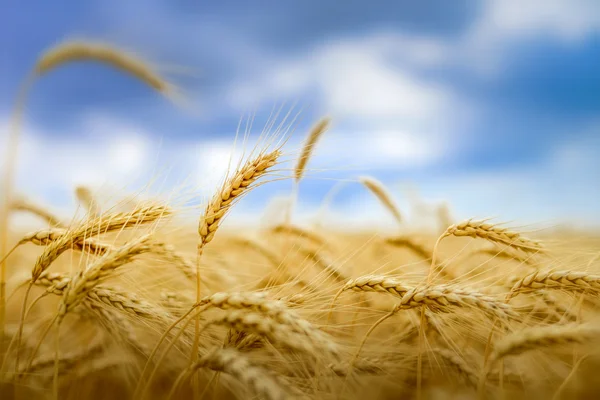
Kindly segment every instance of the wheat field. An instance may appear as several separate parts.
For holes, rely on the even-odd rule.
[[[43,74],[70,62],[100,62],[124,71],[161,95],[179,99],[176,89],[142,60],[106,44],[87,42],[66,42],[41,55],[18,98],[11,130],[2,221],[0,355],[0,391],[3,399],[51,398],[130,399],[208,398],[227,399],[359,399],[542,398],[593,398],[600,390],[593,371],[600,363],[595,347],[599,339],[600,235],[557,228],[537,232],[481,218],[453,221],[445,204],[435,212],[436,228],[412,227],[388,190],[374,176],[359,176],[355,179],[377,198],[397,228],[390,231],[374,221],[368,229],[350,231],[294,218],[293,208],[314,148],[329,126],[329,117],[317,122],[297,155],[284,152],[285,134],[280,130],[265,133],[260,145],[235,164],[221,184],[201,207],[123,197],[123,201],[100,202],[86,186],[73,188],[85,215],[64,221],[41,206],[18,196],[12,189],[13,157],[28,91]],[[281,221],[235,229],[220,225],[247,193],[280,178],[292,181],[294,193]],[[8,222],[9,214],[27,212],[39,217],[41,229],[31,232]]]

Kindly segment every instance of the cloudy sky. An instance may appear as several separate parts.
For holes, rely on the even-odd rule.
[[[333,201],[331,214],[358,221],[372,218],[385,221],[386,215],[354,180],[359,175],[371,174],[387,184],[404,208],[415,193],[433,204],[447,200],[457,218],[494,216],[504,220],[550,225],[566,221],[600,226],[600,6],[596,0],[464,1],[271,1],[60,1],[44,2],[5,0],[0,27],[0,126],[4,140],[18,87],[44,49],[68,38],[88,38],[111,42],[142,55],[177,85],[185,96],[185,107],[160,97],[132,79],[102,66],[78,64],[53,71],[34,85],[27,106],[23,138],[19,151],[17,191],[59,210],[73,209],[73,185],[84,184],[103,190],[160,193],[179,192],[202,199],[212,192],[226,170],[240,120],[254,119],[251,135],[258,136],[274,111],[280,110],[279,123],[288,111],[301,112],[288,145],[288,160],[295,156],[310,125],[323,115],[331,115],[334,124],[316,151],[308,177],[301,187],[301,213],[316,209],[328,191],[339,182],[347,181]],[[285,181],[264,186],[240,204],[240,213],[260,213],[268,198],[287,195],[292,183]]]

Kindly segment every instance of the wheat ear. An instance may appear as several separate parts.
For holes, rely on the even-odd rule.
[[[172,89],[171,85],[165,79],[152,69],[147,62],[135,56],[131,53],[106,43],[90,41],[66,41],[44,52],[38,60],[35,69],[36,75],[40,76],[62,65],[69,63],[85,61],[92,61],[109,65],[114,68],[127,73],[148,85],[148,86],[165,95],[170,93]]]
[[[24,296],[21,312],[21,320],[19,332],[17,339],[17,354],[15,366],[18,370],[19,352],[21,338],[22,322],[25,315],[28,296],[33,285],[41,275],[60,255],[70,248],[75,243],[83,242],[92,230],[99,234],[118,229],[124,229],[155,222],[172,214],[171,209],[165,206],[149,204],[151,205],[141,205],[132,211],[127,213],[117,213],[101,216],[95,219],[90,219],[78,225],[71,230],[67,231],[49,244],[38,258],[32,270],[32,277]]]
[[[151,238],[151,234],[146,234],[106,254],[84,270],[76,274],[70,281],[65,290],[60,304],[58,313],[60,322],[67,312],[78,305],[89,293],[92,289],[112,275],[116,269],[127,263],[131,262],[135,257],[153,250]]]
[[[391,213],[398,224],[402,224],[402,216],[400,212],[398,207],[382,183],[374,178],[366,176],[362,176],[357,179],[368,189],[369,189],[388,210]]]
[[[591,342],[597,342],[600,337],[600,330],[597,326],[589,325],[580,325],[572,324],[559,326],[554,325],[543,327],[535,327],[522,330],[507,336],[496,343],[482,374],[479,384],[480,392],[485,383],[488,375],[494,363],[501,360],[505,357],[511,355],[518,355],[531,350],[574,344],[579,344]]]
[[[434,246],[431,266],[428,276],[428,283],[432,281],[434,269],[437,267],[436,260],[436,255],[438,246],[443,239],[450,236],[479,238],[487,240],[493,243],[500,243],[522,251],[528,253],[542,252],[543,248],[539,242],[524,237],[518,232],[514,231],[491,224],[484,220],[477,221],[470,219],[460,223],[449,226],[441,236],[437,240]]]
[[[559,289],[574,292],[584,292],[591,291],[598,292],[600,289],[600,276],[581,272],[564,271],[544,272],[537,271],[528,275],[516,282],[511,290],[509,298],[516,296],[520,292],[527,290],[544,289]]]
[[[75,194],[79,202],[84,206],[87,211],[90,218],[95,218],[101,214],[99,205],[97,203],[91,191],[88,187],[84,186],[77,186],[75,189]]]
[[[422,258],[428,260],[432,258],[432,254],[430,250],[426,249],[423,245],[408,237],[403,236],[394,237],[386,238],[385,242],[393,246],[398,247],[405,247],[409,249],[416,254]]]
[[[196,371],[204,368],[228,374],[236,378],[260,397],[270,400],[284,400],[290,398],[290,390],[283,385],[281,381],[265,369],[253,364],[249,358],[240,352],[227,347],[226,349],[215,349],[204,355],[179,377],[174,384],[168,398],[172,398],[182,379],[188,377]]]
[[[257,180],[267,173],[269,169],[276,165],[279,157],[282,153],[279,148],[269,153],[262,152],[256,157],[247,161],[230,179],[226,181],[220,190],[216,193],[208,204],[204,214],[200,219],[198,229],[199,239],[197,247],[196,278],[197,288],[196,302],[201,300],[201,292],[200,285],[201,281],[200,272],[200,261],[204,248],[214,237],[219,227],[220,223],[233,204],[254,187]],[[195,329],[196,333],[195,335],[192,354],[192,362],[196,360],[199,338],[200,321],[197,319]]]
[[[301,180],[304,174],[308,161],[311,156],[316,144],[319,139],[327,130],[331,121],[329,117],[324,117],[314,125],[307,137],[295,167],[294,172],[294,178],[297,183]]]
[[[64,225],[59,218],[54,215],[49,211],[41,206],[28,201],[24,198],[18,198],[13,200],[11,207],[14,210],[29,212],[39,217],[47,222],[51,226],[60,228],[64,227]]]

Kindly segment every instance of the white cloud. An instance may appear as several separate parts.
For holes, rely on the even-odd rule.
[[[329,166],[336,165],[372,168],[418,166],[433,162],[443,155],[460,147],[459,129],[452,129],[467,120],[475,110],[466,106],[465,102],[446,86],[421,76],[416,72],[440,62],[446,57],[444,46],[432,39],[399,35],[391,32],[378,32],[363,38],[350,38],[329,41],[308,51],[285,58],[270,57],[256,49],[255,59],[261,59],[262,63],[250,62],[258,68],[247,72],[229,87],[228,98],[235,109],[242,110],[281,99],[313,98],[312,106],[333,116],[335,126],[316,149]]]
[[[598,2],[594,0],[531,0],[527,1],[513,0],[494,0],[485,3],[482,15],[474,26],[473,35],[489,42],[500,40],[515,40],[524,38],[545,35],[568,41],[580,40],[600,29],[600,15]]]
[[[515,48],[527,46],[532,40],[558,41],[566,45],[574,45],[600,31],[600,14],[597,0],[491,0],[483,3],[481,11],[472,24],[458,40],[446,43],[448,57],[446,61],[492,76],[502,71]]]
[[[188,190],[201,196],[207,193],[212,193],[227,173],[230,158],[233,154],[232,168],[236,166],[238,158],[242,156],[242,149],[234,150],[234,138],[219,140],[206,140],[194,142],[164,142],[156,132],[149,132],[135,124],[101,115],[84,116],[80,123],[66,131],[52,132],[37,126],[26,124],[22,130],[17,161],[16,190],[41,203],[62,207],[72,199],[75,185],[84,185],[107,192],[116,191],[115,195],[125,195],[129,191],[149,190],[149,186],[163,185],[152,189],[167,192],[179,182],[186,179],[192,187]],[[0,122],[3,132],[7,130],[9,124]]]
[[[351,168],[358,170],[367,170],[384,169],[395,170],[403,168],[414,168],[429,164],[437,160],[445,154],[448,150],[432,139],[431,135],[419,135],[414,132],[405,132],[400,129],[394,130],[374,130],[366,129],[362,131],[334,131],[326,135],[315,151],[314,158],[311,162],[311,168],[330,168],[334,169]]]
[[[432,40],[418,38],[414,39],[390,33],[377,33],[366,38],[337,40],[313,48],[308,53],[296,54],[286,59],[269,58],[262,54],[256,57],[265,60],[255,72],[256,76],[249,82],[248,76],[243,77],[246,83],[238,81],[231,85],[228,97],[236,108],[245,109],[258,103],[279,98],[297,97],[314,90],[321,94],[319,106],[339,117],[366,118],[388,117],[418,119],[432,116],[443,111],[454,99],[449,90],[441,85],[418,77],[410,66],[427,65],[442,58],[443,49]]]

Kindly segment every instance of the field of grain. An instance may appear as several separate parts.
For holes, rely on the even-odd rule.
[[[65,222],[38,205],[28,203],[11,191],[11,171],[8,167],[2,217],[2,287],[0,395],[2,399],[52,398],[69,399],[265,398],[357,399],[544,398],[593,398],[600,390],[593,370],[600,364],[596,346],[600,331],[597,296],[600,290],[600,237],[593,233],[556,229],[540,231],[521,229],[489,219],[453,220],[445,206],[436,211],[437,228],[414,228],[377,177],[361,176],[355,179],[375,196],[397,226],[397,231],[380,228],[375,220],[369,229],[350,231],[294,218],[293,201],[286,205],[283,220],[239,229],[220,228],[221,222],[246,194],[276,179],[290,179],[297,195],[314,147],[327,132],[329,118],[316,123],[297,155],[286,154],[281,147],[287,137],[279,131],[265,133],[259,146],[236,163],[223,183],[202,208],[128,198],[105,205],[86,187],[73,188],[86,215]],[[175,89],[141,60],[102,43],[66,43],[41,55],[17,102],[8,159],[19,140],[19,126],[28,91],[39,77],[64,64],[77,61],[101,62],[124,71],[161,94],[177,99]],[[38,215],[42,229],[30,233],[8,222],[8,215],[19,211]]]

